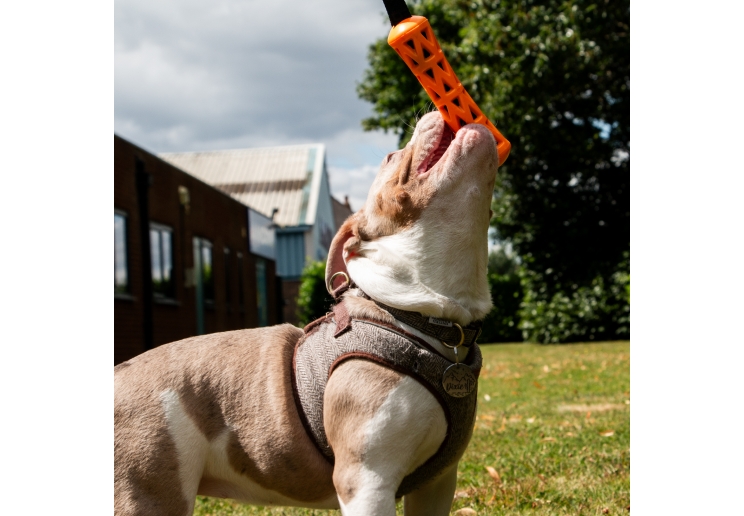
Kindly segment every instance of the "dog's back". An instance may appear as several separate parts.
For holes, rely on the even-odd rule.
[[[269,328],[228,332],[191,338],[159,347],[115,367],[115,501],[117,514],[191,514],[195,493],[232,498],[255,503],[328,507],[337,505],[330,464],[318,451],[302,426],[292,395],[289,366],[295,344],[302,335],[301,330],[288,324]],[[179,465],[179,458],[188,457],[189,464]]]

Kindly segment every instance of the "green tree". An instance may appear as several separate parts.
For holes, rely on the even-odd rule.
[[[329,311],[334,302],[332,297],[327,291],[325,283],[325,271],[326,263],[322,261],[308,261],[301,275],[301,282],[297,302],[297,314],[300,324],[303,326],[316,319],[323,316]]]
[[[576,341],[606,340],[629,337],[629,329],[630,317],[628,260],[622,260],[615,272],[607,278],[597,275],[589,284],[583,285],[574,284],[563,290],[548,296],[541,292],[541,286],[545,283],[538,272],[527,269],[521,269],[522,285],[526,294],[520,310],[520,326],[526,341],[553,343]]]
[[[523,296],[522,286],[520,280],[518,263],[512,255],[501,248],[489,253],[488,270],[488,278],[493,304],[493,308],[483,321],[482,333],[478,341],[483,343],[506,342],[517,342],[522,340],[522,333],[519,326],[520,320],[520,306]]]
[[[581,288],[595,293],[598,282],[609,284],[629,250],[630,91],[629,34],[629,0],[588,0],[422,0],[411,4],[411,12],[428,18],[450,62],[470,95],[513,144],[511,155],[499,172],[494,200],[494,225],[500,239],[511,243],[521,259],[526,300],[547,303],[557,295],[570,297]],[[418,115],[431,108],[428,97],[397,54],[381,39],[370,48],[369,65],[358,91],[360,97],[373,103],[374,115],[363,121],[364,128],[390,130],[399,134],[401,147],[407,142]],[[592,317],[573,320],[582,330],[541,337],[540,342],[568,341],[601,335],[628,336],[620,319],[627,314],[622,310],[600,326]],[[525,330],[525,337],[535,338],[536,332]]]

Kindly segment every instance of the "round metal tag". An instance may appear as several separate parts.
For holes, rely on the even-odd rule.
[[[443,374],[442,383],[444,390],[451,396],[459,398],[469,395],[476,388],[476,379],[469,367],[461,363],[457,363],[448,367]]]

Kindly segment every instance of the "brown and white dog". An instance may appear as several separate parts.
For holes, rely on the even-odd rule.
[[[293,350],[303,331],[287,324],[268,328],[234,331],[195,337],[158,347],[115,367],[115,514],[120,515],[191,515],[197,494],[231,498],[253,504],[340,509],[345,516],[395,515],[395,493],[402,479],[434,455],[446,436],[447,422],[441,405],[428,389],[411,377],[368,360],[347,360],[332,371],[324,394],[323,423],[336,460],[333,466],[319,451],[303,425],[293,395],[291,376]],[[363,209],[348,218],[334,238],[328,260],[327,275],[344,270],[370,298],[396,308],[452,321],[463,326],[483,318],[492,307],[486,276],[490,205],[498,161],[493,135],[481,125],[467,125],[454,136],[437,111],[421,118],[407,147],[386,156]],[[456,465],[404,497],[405,515],[448,515],[456,484]],[[392,323],[422,338],[446,358],[454,360],[454,353],[440,342],[403,323],[352,289],[344,295],[350,315]]]

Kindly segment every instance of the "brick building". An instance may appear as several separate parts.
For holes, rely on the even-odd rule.
[[[301,272],[310,260],[325,260],[333,237],[337,229],[334,203],[344,206],[331,197],[326,161],[326,148],[322,143],[277,147],[240,149],[198,152],[165,153],[158,156],[164,160],[230,195],[235,199],[265,214],[271,214],[275,223],[277,276],[282,277],[285,321],[297,324],[296,301],[299,292]]]
[[[119,363],[157,345],[200,334],[270,325],[281,322],[282,314],[281,284],[276,275],[273,222],[217,189],[188,174],[150,153],[115,135],[114,139],[115,281],[115,363]]]

